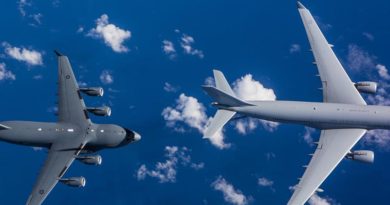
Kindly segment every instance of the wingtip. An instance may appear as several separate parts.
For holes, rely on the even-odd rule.
[[[306,7],[299,1],[297,1],[297,5],[298,9],[306,9]]]
[[[57,50],[54,50],[54,52],[58,57],[63,56],[65,56]]]

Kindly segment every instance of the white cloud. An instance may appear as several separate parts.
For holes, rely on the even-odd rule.
[[[15,60],[21,61],[33,66],[37,65],[41,65],[43,64],[42,55],[40,52],[32,49],[30,50],[26,48],[22,47],[14,47],[9,44],[10,43],[4,42],[2,44],[5,49],[5,53],[12,58],[17,59]]]
[[[173,42],[172,42],[168,40],[163,40],[162,43],[163,43],[162,48],[163,51],[171,60],[176,58],[177,54],[176,50],[174,46]]]
[[[258,185],[264,187],[272,187],[274,183],[273,181],[264,177],[262,177],[258,179]]]
[[[0,63],[0,81],[7,80],[15,80],[16,78],[14,74],[10,71],[6,69],[6,64],[4,63]]]
[[[226,202],[237,205],[243,205],[248,204],[248,198],[239,190],[235,189],[233,185],[228,182],[221,176],[219,176],[212,184],[212,186],[215,190],[220,191],[223,193],[224,199]]]
[[[314,144],[313,136],[312,136],[316,131],[316,129],[309,127],[305,127],[305,132],[303,136],[304,141],[308,144],[308,145],[313,146]]]
[[[88,33],[87,36],[89,36],[100,39],[103,39],[106,45],[112,48],[113,50],[114,51],[119,53],[128,51],[127,47],[123,45],[124,41],[130,38],[131,38],[131,31],[122,29],[115,25],[111,23],[109,23],[109,18],[107,14],[102,14],[101,17],[96,20],[96,27],[91,29]]]
[[[111,71],[105,70],[104,69],[100,75],[100,79],[102,83],[107,84],[112,84],[114,81],[114,79],[112,75]]]
[[[141,165],[137,171],[136,176],[138,180],[144,180],[147,176],[158,179],[160,183],[168,183],[166,182],[172,183],[176,182],[176,178],[178,165],[181,165],[185,167],[190,167],[194,169],[194,170],[198,170],[204,168],[204,163],[193,163],[191,158],[189,154],[190,150],[186,147],[182,147],[180,148],[176,146],[165,146],[165,157],[167,158],[165,162],[157,162],[154,169],[148,169],[145,164]]]
[[[386,68],[387,67],[381,64],[377,64],[376,67],[377,70],[380,77],[381,77],[385,80],[390,80],[390,76],[388,72],[388,69]]]
[[[83,26],[79,26],[76,32],[79,33],[85,32],[84,31],[84,27]]]
[[[39,74],[38,75],[34,75],[33,78],[35,80],[39,80],[43,79],[43,75]]]
[[[376,57],[369,54],[369,53],[358,46],[354,44],[350,44],[348,47],[348,53],[347,58],[348,64],[350,68],[356,70],[367,69],[371,69],[375,67],[375,61]]]
[[[164,88],[163,88],[166,92],[170,92],[174,93],[178,91],[178,88],[174,86],[167,82],[164,83]]]
[[[373,34],[367,32],[363,32],[362,35],[367,38],[367,39],[371,41],[375,40],[375,38]]]
[[[292,53],[296,53],[301,51],[301,46],[298,44],[292,44],[290,47],[289,52]]]
[[[204,58],[204,56],[203,51],[196,49],[193,48],[193,45],[195,41],[193,37],[186,34],[182,34],[181,38],[181,42],[180,44],[183,49],[184,53],[187,54],[197,56],[200,58]]]
[[[26,0],[21,0],[17,2],[18,4],[18,9],[20,13],[23,17],[27,15],[26,14],[25,7],[30,6],[31,6],[31,3]]]
[[[390,150],[390,146],[389,148],[390,142],[390,130],[369,130],[363,138],[362,140],[363,144],[368,145],[375,145],[384,150]]]
[[[323,198],[319,196],[316,193],[314,194],[309,198],[308,203],[310,205],[329,205],[336,204],[333,199],[327,198]]]
[[[212,118],[208,118],[205,112],[205,108],[202,103],[201,103],[195,98],[190,96],[186,96],[183,92],[176,101],[176,105],[173,107],[167,107],[163,110],[162,115],[165,120],[168,127],[174,128],[175,131],[181,132],[185,131],[184,127],[179,124],[183,123],[188,126],[197,130],[202,134],[205,132],[205,128],[210,122]],[[229,147],[229,144],[224,143],[224,139],[222,131],[212,137],[208,138],[212,144],[221,149]]]
[[[248,74],[236,80],[233,84],[233,89],[238,98],[248,101],[272,101],[276,100],[276,96],[273,90],[266,88],[258,81],[254,80],[251,74]],[[235,121],[235,127],[237,131],[241,134],[246,134],[251,131],[252,131],[258,127],[258,125],[262,125],[262,127],[268,131],[273,131],[278,128],[279,123],[256,119],[250,118],[243,119]]]
[[[43,17],[44,16],[40,13],[35,13],[37,14],[32,14],[28,16],[34,20],[36,22],[31,25],[37,26],[35,25],[39,24],[42,24],[42,20],[41,20]]]

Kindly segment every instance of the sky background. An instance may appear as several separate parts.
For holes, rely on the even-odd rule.
[[[112,116],[107,118],[92,117],[95,123],[114,123],[133,129],[142,135],[142,141],[122,148],[102,151],[103,163],[99,168],[75,162],[65,176],[83,176],[87,178],[87,186],[78,190],[59,183],[48,197],[45,204],[234,204],[286,204],[292,193],[290,189],[304,173],[302,166],[308,163],[319,135],[317,131],[298,125],[277,124],[248,119],[229,123],[218,138],[202,140],[202,132],[216,109],[210,106],[211,100],[199,86],[209,82],[214,68],[222,70],[240,97],[248,99],[322,101],[320,83],[304,29],[294,1],[260,1],[256,0],[240,1],[215,0],[181,1],[136,0],[132,1],[50,1],[22,0],[18,1],[2,1],[0,8],[0,44],[0,120],[55,121],[57,62],[52,50],[57,49],[68,56],[81,86],[103,86],[105,90],[104,98],[85,97],[86,104],[91,106],[108,105],[112,107]],[[311,11],[353,81],[373,80],[379,83],[379,93],[371,96],[363,95],[369,104],[389,105],[390,77],[385,66],[390,66],[388,50],[390,43],[390,3],[386,1],[345,0],[341,2],[333,0],[323,1],[302,1]],[[390,188],[390,134],[386,131],[369,132],[357,145],[356,149],[375,150],[375,163],[370,165],[344,160],[321,187],[325,192],[313,197],[309,204],[388,204]],[[1,142],[0,147],[0,204],[25,204],[46,155],[46,151]]]

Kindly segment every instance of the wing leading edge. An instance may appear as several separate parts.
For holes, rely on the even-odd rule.
[[[299,183],[295,188],[294,192],[288,204],[289,205],[303,205],[317,190],[322,183],[330,174],[335,168],[351,149],[367,131],[364,129],[333,129],[331,130],[322,130],[319,143],[313,156],[304,174]]]
[[[81,138],[75,139],[71,139],[70,138],[71,142],[63,140],[52,145],[48,153],[48,155],[43,168],[40,173],[32,191],[25,205],[40,205],[44,201],[51,191],[62,177],[70,166],[74,160],[76,156],[80,153],[85,144]]]
[[[366,103],[361,96],[348,76],[343,67],[332,50],[331,45],[327,41],[314,19],[309,10],[303,6],[299,1],[298,4],[298,9],[304,25],[315,59],[315,63],[317,66],[322,83],[323,95],[323,102],[340,103],[366,105]]]
[[[59,97],[58,102],[59,102],[58,109],[58,121],[61,122],[74,123],[79,125],[86,126],[90,124],[90,120],[86,111],[85,110],[85,104],[80,93],[79,88],[70,63],[68,57],[56,51],[58,58],[58,93]]]

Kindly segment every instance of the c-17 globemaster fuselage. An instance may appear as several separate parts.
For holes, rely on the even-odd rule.
[[[25,145],[29,146],[50,148],[51,144],[62,139],[70,139],[74,137],[85,136],[89,137],[88,143],[82,151],[91,152],[106,148],[113,148],[123,146],[140,139],[140,134],[113,124],[96,124],[92,123],[87,129],[83,130],[77,124],[65,123],[50,123],[44,122],[22,121],[3,121],[5,122],[0,122],[0,124],[10,128],[6,129],[0,130],[0,140],[15,144]]]

